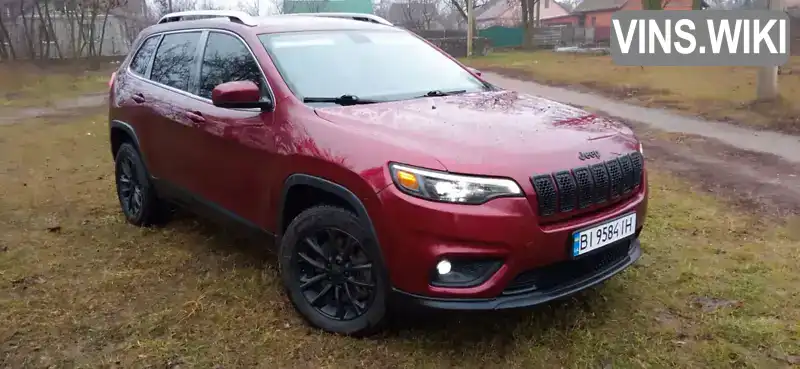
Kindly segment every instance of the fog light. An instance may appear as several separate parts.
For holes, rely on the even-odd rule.
[[[440,287],[450,287],[463,288],[476,286],[484,282],[494,274],[502,265],[502,261],[494,259],[458,259],[454,260],[442,259],[435,266],[435,270],[431,270],[430,285]]]
[[[447,260],[441,260],[436,266],[437,271],[440,275],[444,275],[450,273],[452,267],[451,263]]]

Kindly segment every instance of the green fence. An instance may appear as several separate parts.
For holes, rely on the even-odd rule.
[[[517,27],[515,28],[499,26],[492,26],[478,31],[479,36],[490,40],[492,47],[496,48],[505,47],[517,47],[523,44],[524,29]]]

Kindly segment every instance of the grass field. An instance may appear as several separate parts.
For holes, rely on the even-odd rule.
[[[633,67],[615,65],[610,56],[595,56],[542,51],[538,52],[497,52],[484,57],[477,57],[463,60],[469,65],[484,70],[503,72],[547,84],[579,87],[647,106],[670,108],[717,120],[728,120],[747,125],[777,129],[793,133],[800,133],[800,57],[793,57],[786,69],[795,69],[795,73],[778,76],[782,100],[771,103],[754,103],[757,80],[756,76],[757,68],[747,67]]]
[[[62,65],[38,66],[20,63],[16,64],[0,64],[0,108],[35,107],[44,107],[52,105],[56,100],[72,97],[91,92],[103,91],[103,87],[108,83],[111,73],[117,66],[106,61],[93,70],[88,69],[89,63],[66,63]]]
[[[642,237],[645,254],[637,265],[597,289],[572,299],[531,310],[482,314],[439,314],[426,317],[400,316],[382,336],[361,340],[328,335],[305,327],[281,292],[269,244],[238,238],[198,218],[183,215],[163,229],[140,229],[125,223],[116,202],[104,110],[100,108],[79,116],[43,118],[0,128],[0,258],[0,367],[15,368],[572,368],[782,368],[800,363],[800,267],[800,234],[795,227],[776,225],[733,209],[670,174],[651,168],[651,198],[648,222]]]

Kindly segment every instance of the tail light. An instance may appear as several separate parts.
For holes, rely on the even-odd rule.
[[[109,90],[111,89],[114,83],[116,75],[116,72],[113,72],[109,81],[108,82],[108,86]]]

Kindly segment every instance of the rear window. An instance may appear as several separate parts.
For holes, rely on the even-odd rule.
[[[147,70],[158,43],[160,36],[152,36],[145,40],[140,48],[130,63],[130,69],[135,73],[142,76],[146,76]]]
[[[190,81],[196,68],[197,50],[201,32],[190,32],[174,33],[165,35],[156,53],[150,76],[151,80],[165,85],[185,91],[190,92]]]
[[[490,88],[444,54],[408,32],[394,30],[388,31],[343,30],[339,31],[282,33],[260,35],[259,38],[279,70],[284,79],[297,97],[337,97],[343,95],[354,95],[360,98],[391,100],[410,98],[434,90],[476,92]]]

